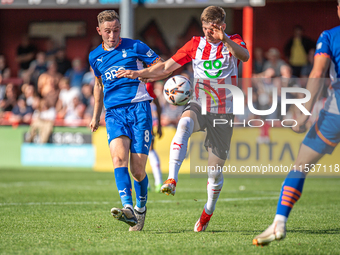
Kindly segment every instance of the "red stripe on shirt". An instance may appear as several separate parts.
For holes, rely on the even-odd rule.
[[[220,43],[217,48],[216,57],[216,59],[223,58],[222,51],[222,49],[224,45],[223,43]]]
[[[232,85],[237,86],[237,77],[235,76],[231,76],[231,81]]]
[[[197,49],[199,45],[200,41],[200,37],[193,37],[192,42],[191,57],[193,59],[195,59]]]
[[[199,81],[197,78],[197,81],[195,85],[195,98],[199,98]]]
[[[218,88],[218,94],[220,97],[222,102],[219,102],[219,100],[217,100],[218,106],[218,114],[225,114],[226,112],[226,107],[225,103],[226,99],[226,89],[222,88]]]
[[[171,57],[174,61],[182,66],[191,61],[193,53],[192,54],[194,42],[195,41],[195,37],[194,37],[189,41],[181,48]]]
[[[211,49],[211,45],[208,43],[207,42],[204,48],[202,56],[202,60],[209,60]]]
[[[230,35],[230,39],[242,47],[246,49],[247,49],[245,42],[243,40],[240,35],[236,34],[231,36]]]

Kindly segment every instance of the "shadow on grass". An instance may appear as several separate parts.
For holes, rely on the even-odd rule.
[[[340,229],[338,228],[334,228],[336,229],[316,229],[292,230],[287,230],[287,234],[292,233],[306,234],[310,234],[323,235],[321,234],[335,235],[340,234]],[[256,231],[229,231],[232,232],[243,232],[245,236],[246,235],[254,235],[254,234],[258,235],[258,234],[263,232],[263,228],[262,230]],[[216,232],[218,232],[217,230]],[[249,233],[246,233],[247,232]]]
[[[320,229],[304,230],[287,230],[287,233],[292,233],[315,234],[340,234],[340,229],[338,228],[334,228],[336,229]]]
[[[165,231],[153,230],[143,230],[143,231],[154,234],[172,234],[187,233],[191,233],[189,232],[196,233],[192,230],[194,229],[187,230],[189,229],[184,229],[186,230],[169,230]],[[203,232],[205,233],[209,233],[211,234],[218,233],[237,232],[244,232],[242,231],[234,231],[226,229],[227,230],[207,230]]]

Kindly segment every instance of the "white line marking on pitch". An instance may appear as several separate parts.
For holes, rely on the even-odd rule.
[[[0,206],[23,206],[28,205],[26,206],[39,205],[87,205],[106,204],[111,204],[120,203],[120,201],[109,202],[105,201],[99,202],[95,201],[89,202],[91,201],[87,202],[39,202],[17,203],[0,203]],[[278,199],[277,195],[274,197],[260,197],[238,198],[224,198],[218,200],[221,202],[227,202],[242,201],[261,200],[265,200]],[[185,200],[162,200],[148,201],[148,203],[169,203],[186,202],[184,203],[191,202],[204,202],[207,200],[205,199],[187,199]]]

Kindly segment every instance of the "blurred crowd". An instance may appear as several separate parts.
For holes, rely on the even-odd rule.
[[[62,47],[55,47],[53,41],[49,39],[47,50],[43,51],[36,48],[30,41],[28,36],[23,36],[16,52],[16,60],[19,70],[16,76],[12,75],[10,68],[7,66],[5,56],[0,54],[0,125],[30,125],[30,135],[27,140],[32,141],[36,133],[40,133],[41,142],[45,142],[54,125],[87,126],[92,118],[94,100],[93,95],[93,89],[95,78],[94,74],[87,62],[80,58],[68,59],[66,55],[66,49]],[[312,69],[315,49],[315,42],[303,36],[303,28],[296,26],[292,37],[287,42],[281,54],[279,49],[272,47],[266,51],[258,47],[254,49],[252,86],[253,90],[252,99],[254,108],[260,110],[269,109],[272,105],[272,94],[273,88],[277,88],[279,98],[277,110],[269,116],[264,117],[268,119],[295,119],[302,112],[294,106],[289,107],[287,116],[281,116],[280,109],[280,92],[282,87],[306,87],[307,78]],[[168,104],[162,95],[164,81],[157,81],[154,87],[162,108],[162,126],[176,126],[183,108]],[[236,121],[264,118],[252,115],[247,106],[247,100],[245,100],[245,116],[236,116]],[[193,71],[190,63],[177,72],[193,81]],[[314,117],[322,107],[326,93],[323,93],[315,107]],[[299,94],[289,94],[290,98],[304,96]],[[104,124],[104,109],[100,122]],[[47,130],[46,134],[41,135],[42,130]],[[238,86],[242,87],[242,81],[239,81]],[[156,53],[160,54],[159,49],[155,48]],[[96,42],[98,46],[100,42]]]

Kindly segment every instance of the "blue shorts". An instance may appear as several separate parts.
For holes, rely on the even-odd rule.
[[[315,151],[321,154],[331,154],[337,145],[340,141],[340,115],[330,113],[322,109],[320,112],[318,120],[315,122],[307,134],[302,143],[309,147]]]
[[[140,153],[148,155],[151,142],[152,138],[152,117],[150,105],[149,101],[142,101],[144,102],[133,103],[120,106],[115,108],[107,109],[105,117],[107,133],[108,141],[109,146],[111,141],[116,138],[122,136],[126,136],[130,138],[131,142],[130,149],[131,153]]]

